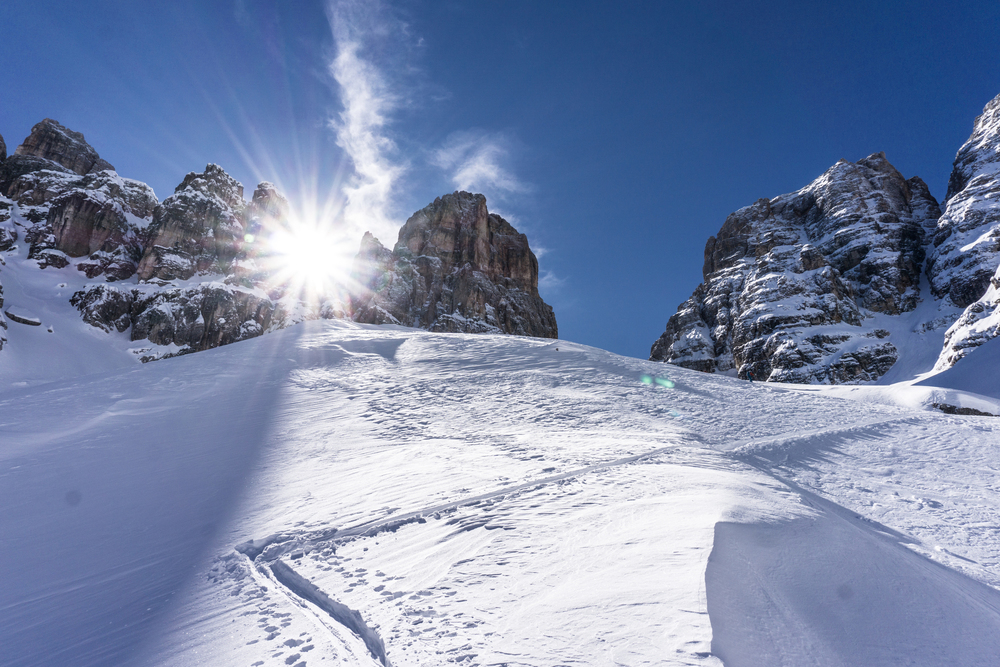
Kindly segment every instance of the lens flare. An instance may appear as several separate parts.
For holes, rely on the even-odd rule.
[[[335,217],[291,211],[286,214],[261,221],[260,229],[249,230],[244,239],[246,246],[259,266],[267,271],[269,292],[297,299],[307,308],[322,307],[324,303],[335,301],[346,302],[350,273],[359,240],[347,237]]]
[[[676,385],[674,381],[664,377],[656,377],[645,374],[640,375],[640,382],[646,385],[654,385],[666,388],[674,388]]]

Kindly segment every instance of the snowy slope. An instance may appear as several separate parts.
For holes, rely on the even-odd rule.
[[[1000,535],[996,533],[999,423],[989,418],[946,415],[893,404],[893,387],[850,387],[849,400],[826,395],[839,388],[754,384],[623,357],[564,341],[437,333],[318,320],[234,345],[145,365],[110,363],[100,372],[0,391],[0,569],[8,575],[0,591],[0,646],[9,665],[519,665],[989,665],[1000,653]]]

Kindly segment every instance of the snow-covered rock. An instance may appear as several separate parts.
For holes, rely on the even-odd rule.
[[[945,335],[945,343],[934,369],[940,371],[951,368],[960,360],[988,341],[1000,335],[1000,265],[996,271],[985,294],[976,301],[969,305],[958,319],[948,330]]]
[[[984,294],[1000,261],[1000,139],[1000,94],[988,104],[975,122],[972,134],[956,155],[943,213],[938,223],[928,251],[928,275],[936,295],[949,297],[957,306],[965,307],[977,300]]]
[[[934,292],[966,310],[947,332],[945,345],[934,369],[942,370],[950,367],[983,343],[1000,334],[1000,200],[1000,94],[987,104],[982,114],[976,119],[972,135],[958,152],[949,184],[948,197],[928,254],[928,272]]]
[[[29,258],[37,260],[40,268],[68,266],[71,258],[89,256],[76,267],[91,277],[103,275],[112,280],[122,280],[134,274],[141,251],[140,230],[147,225],[157,201],[152,189],[140,182],[120,177],[84,140],[82,135],[47,119],[35,126],[32,133],[18,149],[0,168],[0,192],[20,207],[22,216],[29,224],[25,230],[25,239],[30,245]],[[0,247],[9,244],[9,235],[0,234]]]
[[[503,333],[552,338],[559,337],[554,312],[538,295],[538,264],[525,235],[518,233],[504,218],[488,212],[484,195],[456,192],[440,198],[411,216],[400,230],[398,240],[391,253],[368,233],[363,240],[354,271],[358,285],[352,298],[355,321],[374,324],[393,323],[439,331],[475,333]]]
[[[854,163],[842,160],[802,190],[769,200],[763,199],[730,215],[717,236],[710,238],[705,248],[704,281],[670,319],[663,335],[653,345],[650,358],[708,372],[738,372],[740,376],[788,382],[850,383],[876,380],[894,364],[899,352],[871,315],[896,315],[914,310],[921,296],[919,285],[924,239],[940,214],[937,203],[919,177],[904,179],[881,152]]]
[[[170,196],[155,209],[148,233],[149,243],[139,264],[138,273],[140,280],[158,280],[188,279],[196,273],[226,273],[243,240],[245,227],[244,218],[246,203],[243,199],[243,186],[217,165],[210,163],[202,173],[190,172]]]

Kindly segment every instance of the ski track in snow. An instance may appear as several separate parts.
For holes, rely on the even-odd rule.
[[[4,571],[49,573],[0,590],[0,640],[12,665],[87,664],[174,665],[382,665],[375,638],[392,665],[703,665],[816,664],[976,664],[999,636],[998,423],[987,418],[951,416],[873,401],[831,397],[826,390],[753,384],[614,355],[573,343],[509,337],[433,334],[401,328],[315,321],[237,345],[138,367],[0,394],[0,528],[8,543],[33,546],[0,552]],[[643,373],[673,378],[674,390],[641,383]],[[358,612],[364,639],[336,620]],[[102,597],[96,592],[119,571],[125,583]]]

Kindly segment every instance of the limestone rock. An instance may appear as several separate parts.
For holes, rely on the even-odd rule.
[[[137,269],[140,280],[158,279],[162,280],[187,279],[198,273],[226,273],[237,254],[244,237],[246,204],[243,199],[243,186],[217,165],[209,164],[203,173],[190,172],[183,180],[173,194],[156,207],[148,233],[150,240]]]
[[[0,135],[0,164],[6,159],[7,155],[7,150],[5,142],[2,135]]]
[[[18,238],[17,228],[11,219],[11,210],[13,203],[4,197],[0,196],[0,252],[10,250],[16,242]]]
[[[85,140],[83,134],[68,129],[52,119],[45,119],[33,127],[31,133],[15,151],[15,155],[32,156],[53,161],[80,175],[107,170],[115,170],[111,164],[101,158],[98,154]]]
[[[944,346],[934,368],[938,371],[946,370],[984,343],[1000,335],[1000,265],[991,279],[990,285],[985,294],[966,308],[962,314],[946,332]]]
[[[41,268],[67,266],[73,258],[88,256],[76,266],[91,278],[102,274],[112,280],[122,280],[134,274],[142,251],[141,232],[148,224],[157,200],[151,188],[140,182],[120,177],[83,139],[82,135],[47,119],[36,126],[17,152],[0,165],[0,190],[20,207],[24,218],[33,225],[25,231],[25,239],[30,244],[29,258],[37,260]]]
[[[62,183],[78,175],[53,161],[28,155],[12,155],[0,164],[0,194],[8,197],[23,205],[38,205],[43,204],[54,195],[54,190],[60,189]],[[39,189],[38,172],[45,172],[49,178]],[[57,183],[52,181],[55,176]]]
[[[260,335],[269,328],[274,305],[267,295],[221,283],[206,283],[195,288],[158,290],[135,301],[132,308],[132,340],[147,339],[158,345],[174,345],[191,352],[213,348]]]
[[[45,170],[24,174],[15,184],[14,194],[19,195],[19,204],[40,217],[44,215],[25,235],[31,245],[29,257],[40,260],[40,266],[66,266],[71,258],[89,256],[87,260],[76,267],[91,277],[104,274],[110,279],[124,280],[134,274],[142,251],[140,236],[156,203],[156,197],[148,186],[139,182],[122,178],[110,170],[79,176]]]
[[[132,341],[148,340],[155,345],[172,347],[172,350],[155,353],[149,358],[162,358],[204,350],[260,335],[270,328],[277,305],[263,292],[214,282],[188,287],[151,288],[99,285],[75,293],[70,302],[80,311],[85,322],[107,331],[129,332]]]
[[[255,189],[250,203],[245,210],[245,233],[241,243],[237,243],[238,247],[237,253],[230,265],[228,282],[237,283],[247,286],[264,286],[269,283],[270,273],[268,261],[270,257],[269,241],[273,234],[286,229],[289,223],[290,204],[271,182],[261,182]]]
[[[920,178],[904,179],[880,152],[855,163],[842,160],[804,189],[769,200],[765,198],[728,216],[719,233],[705,244],[704,281],[669,320],[664,333],[652,346],[650,358],[708,372],[736,372],[744,378],[749,370],[756,378],[790,382],[863,382],[879,378],[897,359],[897,350],[869,321],[873,312],[893,315],[913,310],[918,302],[920,269],[924,256],[923,242],[940,213],[936,202]]]
[[[996,268],[1000,262],[1000,140],[1000,94],[988,104],[975,122],[972,134],[956,155],[943,214],[938,222],[928,253],[928,276],[935,294],[942,297],[947,296],[956,306],[965,307],[979,299],[986,291]]]
[[[538,264],[525,236],[519,233],[502,217],[488,212],[484,195],[456,192],[439,198],[410,217],[401,229],[394,249],[390,252],[369,234],[365,235],[353,272],[355,283],[351,300],[354,319],[359,322],[379,324],[390,323],[441,331],[478,333],[493,332],[552,338],[559,336],[554,313],[538,294]]]
[[[972,134],[958,152],[949,184],[948,197],[928,254],[928,271],[932,286],[938,295],[966,309],[946,334],[945,343],[935,367],[937,371],[949,368],[984,342],[1000,335],[1000,94],[986,105],[982,114],[976,119]]]

